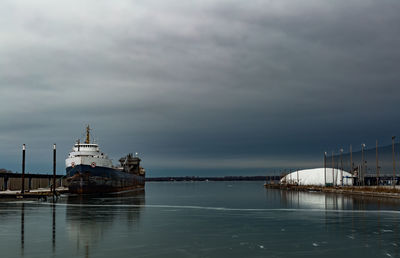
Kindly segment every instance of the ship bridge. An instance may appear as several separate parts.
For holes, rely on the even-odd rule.
[[[100,150],[98,144],[86,144],[76,143],[73,148],[73,151],[76,152],[99,152]]]
[[[90,165],[93,167],[97,166],[106,167],[112,167],[112,161],[108,157],[108,156],[101,152],[98,144],[94,143],[90,143],[90,130],[89,125],[86,129],[86,139],[84,143],[82,143],[78,140],[76,144],[75,143],[73,147],[72,152],[70,152],[66,161],[66,167],[73,167],[79,165]]]
[[[100,152],[100,148],[99,148],[98,144],[86,144],[76,143],[73,148],[72,152],[70,152],[69,157],[89,156],[94,157],[103,158],[107,158],[107,154],[106,156],[105,154]]]

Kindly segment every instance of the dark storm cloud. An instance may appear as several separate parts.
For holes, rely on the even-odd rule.
[[[319,166],[322,151],[349,144],[388,138],[398,130],[397,101],[400,92],[398,68],[400,36],[398,32],[400,4],[395,1],[252,1],[170,1],[34,1],[3,1],[0,6],[0,62],[1,140],[0,162],[10,169],[19,170],[19,146],[25,142],[32,149],[30,158],[34,171],[50,170],[50,145],[56,141],[60,149],[59,163],[61,172],[64,157],[76,138],[81,137],[86,122],[93,125],[95,134],[104,150],[116,159],[127,152],[140,152],[149,171],[162,173],[162,169],[260,169],[272,167],[296,167]]]

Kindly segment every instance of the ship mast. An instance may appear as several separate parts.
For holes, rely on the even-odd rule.
[[[90,130],[91,130],[89,126],[89,124],[86,128],[86,137],[85,144],[89,144],[90,142]]]

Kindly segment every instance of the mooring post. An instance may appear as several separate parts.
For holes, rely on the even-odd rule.
[[[56,144],[54,144],[53,147],[53,197],[55,196],[56,192]]]
[[[22,155],[22,168],[21,185],[21,194],[24,194],[24,190],[25,184],[24,185],[25,179],[25,154],[26,148],[25,144],[23,144]]]
[[[365,166],[364,153],[364,149],[366,146],[367,145],[363,143],[361,144],[362,150],[362,162],[361,171],[360,175],[361,173],[361,178],[360,178],[362,185],[365,185]]]

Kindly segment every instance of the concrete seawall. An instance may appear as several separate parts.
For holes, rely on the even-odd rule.
[[[345,194],[356,195],[377,197],[400,198],[400,185],[393,189],[393,186],[360,186],[338,187],[310,186],[303,185],[299,186],[300,185],[276,184],[267,184],[263,185],[267,188],[276,189],[295,191],[322,192],[341,194]]]

